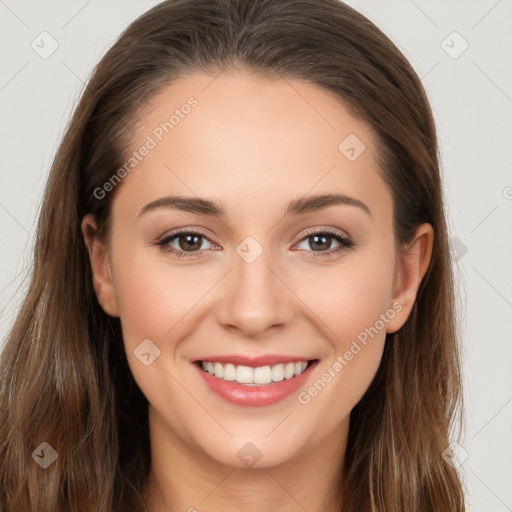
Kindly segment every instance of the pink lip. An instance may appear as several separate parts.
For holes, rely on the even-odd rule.
[[[213,363],[218,362],[224,364],[230,363],[234,365],[241,365],[256,368],[254,367],[273,366],[279,364],[284,364],[294,362],[308,361],[314,359],[314,358],[279,355],[271,355],[252,356],[230,355],[225,355],[211,356],[204,359],[200,359],[201,362],[211,362]]]
[[[271,405],[287,397],[298,390],[306,381],[318,362],[317,359],[309,364],[305,371],[295,377],[278,382],[266,385],[252,386],[243,385],[235,381],[227,381],[211,375],[203,370],[199,363],[194,364],[201,377],[209,388],[211,390],[224,399],[236,405],[249,406],[253,407]],[[304,361],[304,359],[299,359],[295,358],[296,361]],[[218,362],[224,362],[217,359],[214,360]],[[292,362],[289,358],[287,362]]]

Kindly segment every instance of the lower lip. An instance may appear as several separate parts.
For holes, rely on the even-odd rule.
[[[214,392],[226,400],[236,405],[249,406],[253,407],[270,405],[280,401],[298,390],[306,381],[319,361],[315,360],[309,364],[305,371],[295,377],[267,385],[247,386],[234,381],[227,381],[221,378],[215,377],[205,371],[196,363],[193,363],[209,388]]]

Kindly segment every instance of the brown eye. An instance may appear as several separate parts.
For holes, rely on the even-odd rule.
[[[331,247],[332,237],[327,236],[323,235],[313,235],[308,238],[308,242],[313,249],[314,250],[329,250]]]
[[[299,249],[303,249],[307,252],[314,252],[313,256],[328,256],[342,251],[346,249],[351,248],[355,245],[351,239],[346,236],[336,231],[319,231],[317,232],[311,232],[306,235],[298,245]],[[336,247],[332,248],[333,242],[339,245]],[[305,247],[300,247],[301,243],[305,245]]]
[[[194,256],[203,250],[207,250],[209,248],[203,246],[204,241],[206,241],[214,246],[215,246],[203,233],[188,231],[179,231],[167,236],[156,244],[164,251],[175,254],[178,256]]]
[[[179,235],[176,237],[180,250],[188,251],[192,251],[200,249],[202,244],[201,239],[203,237],[192,234],[187,235]]]

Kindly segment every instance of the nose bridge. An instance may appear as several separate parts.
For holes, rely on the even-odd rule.
[[[228,278],[229,284],[223,294],[218,309],[218,321],[225,326],[237,327],[245,336],[254,336],[270,327],[284,324],[291,319],[293,312],[293,306],[290,295],[287,291],[286,287],[276,275],[276,262],[274,256],[269,249],[264,247],[251,237],[247,237],[236,249],[236,254],[233,254],[233,270]]]

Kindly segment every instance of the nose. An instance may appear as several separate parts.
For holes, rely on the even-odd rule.
[[[276,266],[271,264],[265,250],[255,261],[249,263],[235,253],[234,258],[234,267],[226,278],[218,299],[216,310],[217,321],[225,328],[233,331],[237,331],[245,337],[250,338],[262,337],[271,328],[283,327],[290,322],[294,314],[293,294],[287,287],[284,280]]]

